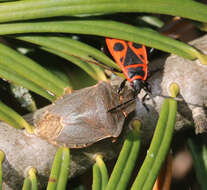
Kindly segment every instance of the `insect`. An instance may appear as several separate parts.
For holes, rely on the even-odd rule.
[[[119,94],[124,87],[127,80],[129,81],[134,90],[134,100],[139,93],[140,93],[141,89],[143,89],[147,92],[143,99],[143,101],[146,96],[147,95],[151,93],[151,91],[149,85],[147,82],[148,68],[148,61],[146,47],[142,45],[129,41],[119,40],[121,39],[106,38],[106,43],[109,50],[114,59],[121,69],[124,74],[126,78],[121,84],[118,92]],[[143,104],[147,110],[149,110],[148,109],[144,103]],[[116,108],[112,108],[112,109],[108,111],[112,111]]]
[[[90,63],[95,64],[113,72],[123,72],[126,78],[120,85],[119,90],[118,88],[118,93],[120,93],[124,87],[127,81],[129,81],[131,85],[134,90],[134,94],[133,98],[129,99],[129,100],[109,109],[108,112],[113,112],[127,104],[132,102],[136,100],[137,96],[143,88],[146,93],[143,97],[141,101],[146,110],[149,111],[149,109],[145,103],[147,94],[152,101],[155,106],[155,102],[153,98],[157,96],[165,98],[169,98],[174,99],[178,101],[185,101],[181,98],[172,98],[172,97],[159,94],[152,94],[150,86],[146,80],[149,79],[148,72],[148,62],[147,51],[145,46],[134,42],[117,39],[106,37],[106,44],[110,53],[122,71],[116,69],[108,66],[98,60],[90,55],[88,56],[94,60],[89,60],[78,56],[72,55],[86,62]],[[203,107],[203,105],[199,105],[187,102],[188,104],[193,105],[199,107]],[[151,54],[154,49],[152,48],[149,53]]]
[[[35,130],[35,134],[40,137],[45,139],[49,142],[56,145],[62,146],[66,146],[72,148],[81,148],[86,147],[100,140],[111,137],[115,138],[119,136],[122,130],[126,115],[124,113],[128,113],[132,112],[135,108],[135,104],[130,106],[125,107],[122,111],[109,114],[107,111],[110,106],[115,106],[121,103],[119,97],[116,93],[116,88],[114,85],[107,82],[101,82],[96,85],[76,91],[71,94],[66,94],[61,98],[55,101],[55,103],[44,108],[43,109],[40,115],[36,115],[34,118],[33,123],[36,127]],[[121,94],[123,101],[127,101],[133,97],[133,93],[132,89],[130,89]]]

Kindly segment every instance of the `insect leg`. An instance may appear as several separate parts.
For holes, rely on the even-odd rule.
[[[154,106],[155,105],[156,105],[154,98],[154,97],[151,92],[151,87],[149,83],[147,82],[145,82],[144,85],[144,89],[146,92],[145,96],[142,98],[142,102],[144,102],[146,100],[147,94],[152,101]]]
[[[145,100],[149,100],[145,98],[150,94],[146,93],[142,98],[142,102],[145,102]]]
[[[119,89],[117,91],[118,94],[122,91],[125,86],[127,79],[124,79],[120,85]]]
[[[142,102],[142,104],[146,110],[148,112],[149,112],[149,108],[148,107],[145,103],[146,102]]]
[[[144,90],[147,92],[151,93],[151,87],[149,83],[147,82],[145,82],[144,85]]]
[[[145,103],[146,97],[150,94],[146,93],[142,99],[141,102],[144,107],[145,108],[147,112],[149,112],[149,108],[148,107]]]

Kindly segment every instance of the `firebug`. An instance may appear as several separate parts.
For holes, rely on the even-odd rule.
[[[110,53],[124,74],[126,78],[121,84],[118,93],[123,89],[127,80],[129,81],[134,90],[134,97],[135,97],[140,93],[141,89],[143,89],[148,93],[146,94],[150,93],[150,89],[148,83],[147,84],[148,65],[148,61],[146,47],[142,45],[129,41],[119,40],[121,39],[106,38],[106,44]]]
[[[148,63],[146,47],[143,45],[138,44],[133,42],[116,39],[110,38],[106,38],[106,43],[109,50],[109,51],[120,68],[124,74],[126,78],[131,84],[135,91],[135,95],[137,95],[141,90],[143,87],[146,91],[150,91],[148,87],[148,83],[145,81],[147,80],[148,66],[147,68]],[[123,88],[126,80],[124,82],[119,88]]]

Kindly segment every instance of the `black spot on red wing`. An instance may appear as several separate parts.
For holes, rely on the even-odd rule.
[[[114,51],[122,51],[124,48],[123,44],[118,42],[114,44],[116,45],[113,46]]]
[[[120,60],[121,64],[123,61],[123,57],[121,57]]]
[[[132,65],[139,64],[144,64],[142,60],[134,53],[130,47],[127,48],[126,56],[124,62],[124,66]]]
[[[132,46],[137,49],[142,48],[142,45],[140,44],[134,43],[133,41]]]
[[[144,72],[143,67],[134,67],[136,68],[132,67],[134,68],[127,68],[128,74],[128,76],[130,79],[134,77],[135,76],[139,76],[144,77],[145,75],[145,70]]]
[[[144,60],[144,56],[142,54],[138,55]]]

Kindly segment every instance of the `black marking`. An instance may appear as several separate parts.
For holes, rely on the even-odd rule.
[[[125,59],[124,64],[124,66],[132,65],[139,64],[144,64],[142,60],[134,53],[130,47],[128,47],[127,50]]]
[[[145,75],[145,70],[144,72],[143,67],[137,67],[135,68],[137,75],[144,77]]]
[[[142,54],[138,55],[144,60],[144,56]]]
[[[131,79],[132,78],[136,75],[135,69],[133,68],[127,68],[128,73],[128,77]]]
[[[132,46],[137,49],[142,48],[142,45],[140,44],[134,43],[133,41]]]
[[[116,45],[113,46],[114,51],[122,51],[124,48],[123,44],[118,42],[114,44]]]
[[[135,76],[139,76],[144,77],[145,75],[145,70],[144,72],[143,67],[136,67],[134,68],[127,68],[128,74],[128,76],[130,79],[134,77]]]
[[[121,57],[120,60],[121,64],[123,61],[123,57]]]

